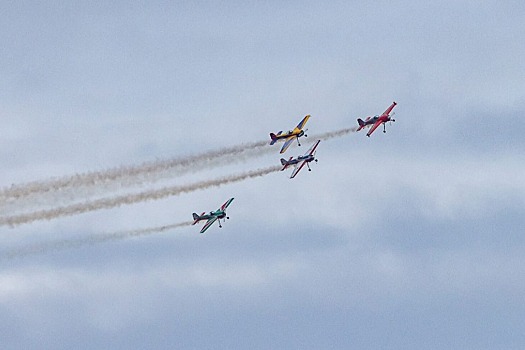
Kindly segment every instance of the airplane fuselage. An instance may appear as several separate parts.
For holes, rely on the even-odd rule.
[[[314,160],[315,159],[314,155],[306,155],[304,156],[300,156],[297,158],[297,162],[303,161],[310,162]]]
[[[365,121],[364,125],[372,125],[376,123],[376,122],[379,118],[380,117],[376,115],[376,116],[373,117]]]
[[[286,164],[287,166],[294,165],[303,161],[310,162],[314,160],[315,159],[314,155],[306,155],[302,156],[299,156],[290,160],[286,161]]]
[[[207,220],[214,217],[219,217],[217,218],[222,219],[227,216],[226,215],[225,211],[219,210],[215,211],[212,211],[208,214],[206,214],[199,216],[199,220]]]
[[[297,132],[295,131],[289,131],[285,133],[276,134],[274,137],[275,137],[275,140],[281,140],[286,139],[291,136],[300,137],[302,137],[304,134],[304,130],[301,130]]]
[[[376,122],[385,123],[389,121],[391,121],[391,117],[387,115],[377,116],[377,115],[365,121],[363,126],[374,125]]]

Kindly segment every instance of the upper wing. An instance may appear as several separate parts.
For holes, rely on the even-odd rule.
[[[369,131],[368,130],[367,136],[370,136],[379,126],[382,122],[379,120],[375,123],[374,124]]]
[[[294,178],[304,166],[306,163],[306,161],[302,161],[301,163],[296,166],[290,177],[290,178]]]
[[[302,130],[310,117],[310,115],[306,115],[298,125],[297,125],[296,129]]]
[[[282,147],[280,152],[281,154],[285,152],[289,147],[294,140],[296,136],[289,136],[286,140],[283,146]]]
[[[234,199],[235,198],[231,198],[223,204],[220,208],[220,210],[224,211],[231,203]]]
[[[315,151],[315,150],[320,142],[320,140],[316,140],[318,141],[309,149],[305,155],[312,155]]]
[[[208,220],[201,230],[200,233],[204,233],[218,218],[219,217],[215,216],[209,219]]]
[[[395,101],[385,110],[386,111],[382,114],[385,115],[389,115],[392,110],[397,104]]]

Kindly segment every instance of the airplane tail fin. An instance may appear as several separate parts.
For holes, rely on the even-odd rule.
[[[283,168],[280,170],[283,171],[288,168],[289,165],[290,167],[290,163],[293,158],[294,157],[289,157],[291,158],[287,161],[286,159],[282,158],[280,160],[282,166],[283,164]]]
[[[287,168],[289,164],[288,165],[288,161],[287,161],[283,158],[281,158],[280,161],[282,166],[283,166],[281,170],[282,171],[283,171]]]
[[[356,132],[359,131],[365,127],[366,125],[365,121],[364,121],[360,118],[358,118],[357,121],[359,125],[359,126],[356,131]],[[369,119],[368,117],[367,119]]]
[[[282,133],[282,131],[280,131],[276,134],[272,133],[270,133],[271,140],[270,145],[271,145],[275,144],[278,140],[278,135],[279,137]]]
[[[194,225],[200,221],[200,216],[196,213],[195,212],[192,214],[194,221],[192,225]],[[204,214],[203,212],[202,215]]]

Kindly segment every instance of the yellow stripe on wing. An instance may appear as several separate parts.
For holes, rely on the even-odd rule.
[[[297,125],[296,129],[302,130],[310,117],[310,115],[306,115],[298,125]]]
[[[282,153],[286,152],[286,151],[294,140],[294,138],[297,136],[289,136],[286,140],[282,148],[281,149],[280,153],[282,154]]]

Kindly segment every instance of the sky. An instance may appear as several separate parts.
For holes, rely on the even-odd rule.
[[[521,349],[525,347],[525,237],[525,144],[523,140],[525,103],[525,30],[523,1],[331,1],[123,2],[2,2],[0,14],[0,164],[0,333],[3,348],[76,349],[122,348],[195,349],[443,349]],[[284,171],[164,197],[9,226],[4,218],[93,201],[184,186],[279,165],[279,146],[265,146],[210,161],[134,175],[125,172],[132,168],[186,159],[269,140],[268,133],[291,129],[307,114],[311,115],[302,147],[293,144],[284,156],[302,155],[319,134],[357,126],[356,119],[381,113],[396,100],[395,121],[368,138],[362,132],[321,140],[311,172],[305,169],[292,181]],[[191,213],[214,210],[231,197],[235,198],[222,229],[215,226],[200,236],[198,226],[187,226]],[[56,190],[48,184],[80,174],[103,175],[119,169],[127,175],[106,185],[97,180]],[[35,184],[46,190],[23,199],[3,196],[12,188],[26,189]]]

